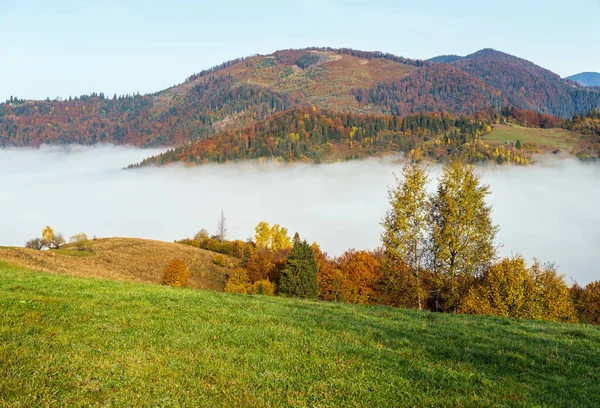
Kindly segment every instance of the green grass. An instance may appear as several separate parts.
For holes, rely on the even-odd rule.
[[[569,149],[574,147],[580,139],[579,135],[573,132],[563,129],[556,128],[550,129],[528,128],[517,125],[497,125],[491,133],[482,137],[483,140],[497,141],[504,144],[507,141],[514,143],[519,140],[523,143],[531,142],[536,143],[541,147],[560,148]]]
[[[95,255],[93,252],[89,251],[82,251],[74,249],[59,249],[55,250],[50,250],[54,253],[70,256],[81,257],[86,257],[90,256]]]
[[[314,302],[288,299],[238,295],[37,273],[0,263],[0,406],[21,407],[52,406],[386,406],[600,406],[600,331],[598,327],[513,320],[489,317],[438,314],[389,308]]]

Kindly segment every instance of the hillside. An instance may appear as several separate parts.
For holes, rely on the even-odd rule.
[[[12,247],[0,247],[0,260],[23,267],[52,273],[156,284],[160,284],[164,270],[171,259],[182,259],[190,269],[189,287],[211,290],[223,290],[229,269],[215,265],[213,261],[215,253],[184,245],[150,240],[127,238],[110,238],[90,241],[92,252],[83,252],[74,250],[68,245],[59,250],[41,251]]]
[[[527,109],[560,117],[569,117],[576,113],[584,112],[592,108],[600,105],[600,93],[579,88],[562,79],[552,72],[525,60],[495,50],[485,49],[465,57],[452,63],[456,67],[484,81],[490,86],[501,91],[511,105],[520,108]]]
[[[600,86],[600,73],[594,72],[585,72],[570,76],[566,78],[575,82],[583,86],[587,86],[598,87]]]
[[[239,295],[47,274],[0,265],[0,290],[0,405],[14,407],[49,406],[366,406],[520,406],[591,407],[600,405],[600,379],[596,368],[600,365],[600,330],[593,326],[549,323],[466,315],[451,315],[386,308]]]
[[[430,112],[446,111],[455,115],[469,114],[491,107],[498,108],[508,103],[520,108],[531,109],[565,118],[600,105],[600,90],[581,87],[527,61],[492,50],[484,50],[463,58],[446,57],[432,61],[418,61],[383,53],[342,49],[314,48],[299,50],[287,50],[235,60],[191,76],[183,83],[155,94],[143,95],[108,96],[96,94],[59,101],[29,101],[13,98],[0,105],[0,146],[38,146],[42,144],[84,144],[109,143],[142,146],[169,146],[208,138],[217,132],[243,128],[279,112],[309,106],[358,114],[392,114],[404,116],[423,111]],[[438,61],[453,61],[449,65]]]
[[[378,155],[404,153],[415,159],[426,159],[443,162],[452,157],[458,157],[470,163],[483,163],[493,161],[500,164],[506,163],[529,164],[533,154],[539,151],[551,152],[562,148],[566,153],[595,155],[596,145],[600,140],[593,135],[585,136],[574,129],[568,130],[562,128],[564,121],[550,116],[513,108],[499,112],[490,110],[470,116],[455,117],[447,113],[428,114],[422,113],[403,117],[378,114],[360,115],[313,108],[291,110],[275,114],[243,129],[219,132],[209,139],[179,146],[129,167],[158,166],[180,163],[190,166],[202,164],[250,160],[273,160],[279,162],[306,162],[319,163],[358,159]],[[515,148],[516,139],[523,143],[537,143],[537,147],[529,150]]]

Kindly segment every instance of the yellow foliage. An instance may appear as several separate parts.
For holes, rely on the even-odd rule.
[[[246,270],[242,268],[236,268],[229,277],[226,283],[224,290],[225,292],[232,293],[247,294],[252,291],[252,286],[249,282],[248,275]]]
[[[574,309],[570,299],[569,290],[562,275],[558,275],[552,267],[543,267],[537,262],[529,269],[521,255],[511,258],[505,258],[491,267],[484,275],[480,282],[472,287],[459,306],[458,313],[484,314],[508,317],[556,321],[573,321],[575,317]]]
[[[177,287],[183,287],[187,286],[190,271],[183,261],[177,259],[173,259],[165,269],[164,274],[162,281],[162,284]]]
[[[275,286],[271,281],[267,280],[261,280],[254,283],[251,288],[251,294],[260,295],[270,296],[274,296],[275,292]]]
[[[55,232],[54,231],[50,226],[47,226],[43,229],[42,234],[42,238],[44,242],[47,246],[51,243],[55,236]]]
[[[218,266],[224,267],[226,264],[226,260],[224,256],[219,254],[213,257],[213,263]]]

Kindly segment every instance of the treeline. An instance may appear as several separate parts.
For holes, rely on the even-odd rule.
[[[356,159],[381,153],[406,152],[414,161],[429,160],[444,162],[452,158],[460,158],[469,163],[482,163],[492,161],[502,163],[528,164],[530,152],[510,146],[491,146],[480,141],[481,137],[491,131],[501,116],[497,111],[489,109],[470,116],[455,117],[445,112],[436,114],[422,113],[402,117],[391,115],[362,115],[332,111],[311,107],[278,113],[243,129],[224,132],[189,145],[183,145],[130,167],[153,165],[163,165],[180,162],[188,164],[220,163],[253,159],[261,160],[268,159],[284,162],[304,161],[317,163],[342,159]]]
[[[589,135],[596,135],[600,136],[600,108],[591,110],[586,114],[582,115],[574,115],[572,119],[565,121],[565,128],[574,131],[578,131],[584,134]]]
[[[62,101],[35,101],[19,103],[0,104],[0,146],[39,146],[44,143],[55,144],[81,144],[86,145],[100,143],[126,144],[144,147],[174,145],[209,137],[220,127],[227,127],[226,120],[243,112],[243,118],[237,124],[246,125],[280,111],[288,109],[296,103],[291,95],[283,95],[266,88],[246,85],[234,87],[230,76],[211,76],[174,100],[164,101],[165,93],[140,96],[139,94],[122,97],[107,98],[102,94],[85,95]]]
[[[529,267],[521,255],[499,259],[495,239],[498,228],[491,220],[491,207],[485,203],[490,188],[482,184],[473,167],[457,161],[446,165],[438,181],[437,190],[429,195],[427,187],[429,176],[425,167],[418,164],[407,164],[394,187],[389,192],[389,208],[382,222],[381,247],[372,251],[350,250],[332,259],[315,243],[310,244],[296,234],[292,240],[284,227],[261,222],[256,226],[254,239],[246,241],[224,241],[220,234],[210,237],[204,229],[192,239],[179,242],[221,252],[238,258],[237,265],[232,265],[225,288],[226,292],[292,296],[348,303],[377,304],[452,313],[485,314],[517,318],[600,324],[600,281],[591,283],[583,288],[577,285],[569,286],[553,266],[536,262]]]

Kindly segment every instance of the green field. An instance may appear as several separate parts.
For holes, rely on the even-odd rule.
[[[501,143],[510,142],[515,143],[518,139],[522,144],[529,142],[537,143],[541,147],[571,149],[577,145],[580,140],[580,135],[574,132],[558,128],[547,129],[533,128],[528,128],[512,124],[510,125],[496,125],[492,132],[482,137],[482,140],[496,141]]]
[[[75,406],[475,406],[600,406],[600,327],[521,321],[501,318],[442,314],[373,307],[232,294],[39,273],[0,264],[0,407]]]

